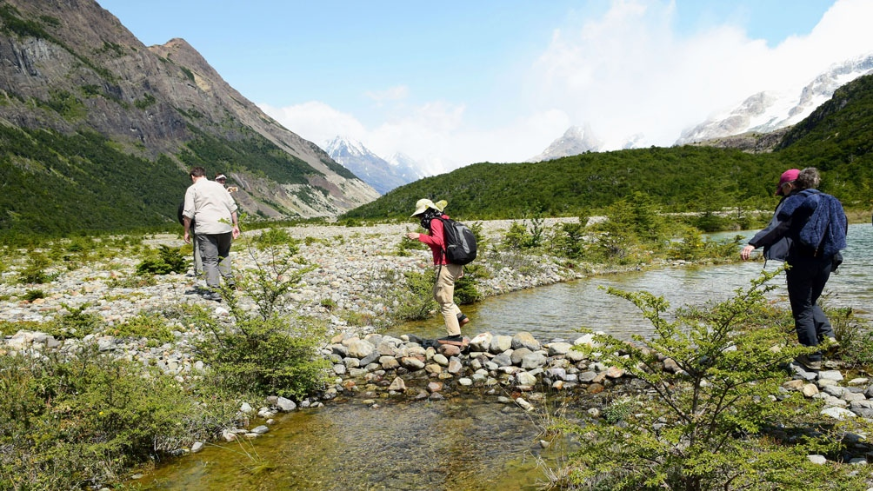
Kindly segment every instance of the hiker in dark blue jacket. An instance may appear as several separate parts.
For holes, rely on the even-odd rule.
[[[843,260],[839,252],[846,247],[847,218],[838,199],[817,190],[820,178],[816,168],[808,168],[801,171],[792,169],[783,173],[776,193],[783,196],[769,225],[753,237],[740,253],[744,260],[749,258],[751,251],[758,247],[764,247],[765,258],[785,261],[791,266],[786,272],[788,294],[799,342],[805,346],[838,345],[831,324],[817,303],[833,269]],[[821,368],[821,351],[798,357],[797,361],[809,369],[817,370]]]

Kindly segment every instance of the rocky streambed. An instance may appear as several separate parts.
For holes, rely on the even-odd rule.
[[[598,394],[615,390],[644,390],[642,382],[571,347],[592,342],[590,338],[539,340],[524,332],[510,336],[476,332],[465,351],[453,346],[434,346],[413,336],[380,335],[377,325],[350,325],[338,312],[353,312],[375,319],[387,318],[394,307],[385,293],[390,287],[386,272],[424,271],[430,267],[430,252],[422,249],[403,257],[395,253],[405,231],[416,230],[416,225],[388,224],[368,227],[309,226],[286,229],[299,243],[300,267],[314,266],[282,307],[283,313],[325,321],[332,338],[319,352],[331,363],[330,382],[322,394],[297,402],[277,397],[245,403],[240,408],[242,427],[226,429],[224,439],[253,438],[269,433],[277,414],[344,402],[377,408],[388,401],[439,401],[457,394],[470,394],[505,404],[508,411],[531,411],[552,394],[582,396],[589,416],[597,419],[609,398]],[[105,353],[159,368],[180,382],[187,382],[207,368],[191,347],[203,334],[195,326],[166,314],[181,304],[200,304],[216,317],[230,319],[227,306],[202,298],[194,275],[173,274],[155,277],[154,285],[127,287],[123,279],[132,278],[140,258],[122,254],[71,270],[54,268],[54,279],[48,284],[28,285],[15,281],[24,267],[23,259],[5,270],[0,288],[0,318],[13,322],[30,322],[32,327],[5,338],[1,353],[28,352],[36,356],[48,349],[68,353],[92,343]],[[565,281],[597,273],[592,266],[569,268],[565,262],[548,256],[532,256],[490,248],[477,260],[489,273],[476,287],[486,296]],[[823,417],[835,420],[850,418],[873,418],[873,387],[865,377],[846,380],[838,369],[810,373],[794,366],[794,378],[782,387],[783,394],[793,391],[824,401]],[[39,330],[39,325],[73,309],[100,315],[106,328],[82,338],[59,341]],[[113,327],[143,313],[163,313],[172,331],[173,341],[162,343],[113,335]],[[255,248],[237,246],[232,257],[236,271],[252,267],[260,259]],[[861,435],[848,435],[851,453],[842,460],[863,462],[871,448]],[[498,244],[510,221],[483,222],[483,231],[491,242]],[[176,236],[148,238],[147,244],[182,245]],[[25,300],[28,290],[43,289],[45,298]],[[240,296],[243,308],[255,310],[256,304],[242,292]],[[664,358],[662,368],[671,372],[679,368]],[[201,450],[202,441],[178,453]]]

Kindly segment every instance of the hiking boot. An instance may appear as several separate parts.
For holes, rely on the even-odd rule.
[[[470,322],[470,319],[464,314],[459,314],[458,316],[458,320],[459,326],[463,326]]]
[[[219,302],[223,301],[222,300],[222,298],[220,294],[216,292],[208,292],[203,295],[203,299]]]
[[[465,347],[468,341],[460,335],[450,336],[440,338],[436,340],[438,344],[448,344],[460,347]]]
[[[795,361],[803,367],[809,370],[815,371],[819,371],[822,367],[822,361],[811,360],[808,355],[803,354],[798,356]]]

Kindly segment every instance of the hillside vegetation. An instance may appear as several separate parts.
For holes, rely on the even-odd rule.
[[[0,177],[2,181],[0,241],[28,235],[53,235],[102,231],[126,231],[176,223],[176,207],[189,183],[188,168],[197,165],[205,167],[209,176],[225,172],[239,189],[238,199],[246,212],[256,217],[285,218],[332,216],[379,195],[319,148],[282,127],[226,83],[194,48],[179,38],[162,45],[146,47],[115,18],[92,0],[69,2],[0,0]]]
[[[873,180],[873,75],[858,79],[837,91],[835,97],[785,135],[777,150],[766,154],[752,154],[733,149],[691,146],[639,149],[579,155],[546,162],[509,164],[478,163],[403,186],[374,201],[346,213],[347,218],[400,218],[409,216],[419,198],[446,199],[449,203],[448,213],[466,218],[517,218],[535,215],[572,216],[603,208],[636,192],[646,193],[665,211],[710,211],[733,207],[771,209],[776,203],[773,193],[780,174],[787,168],[815,166],[823,172],[822,190],[834,194],[849,208],[865,208],[869,205]]]

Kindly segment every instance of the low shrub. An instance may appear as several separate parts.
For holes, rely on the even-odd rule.
[[[45,271],[51,264],[50,259],[43,253],[33,251],[29,253],[26,263],[25,268],[19,271],[19,281],[23,284],[41,284],[49,281],[53,278]]]
[[[781,389],[782,383],[791,377],[783,366],[796,356],[814,350],[798,345],[792,333],[779,324],[770,324],[771,313],[764,294],[773,288],[764,284],[781,271],[764,274],[746,290],[739,289],[733,298],[701,309],[689,308],[675,310],[672,316],[665,315],[669,307],[664,299],[644,292],[632,293],[609,288],[609,292],[633,302],[654,327],[651,337],[634,336],[633,343],[604,335],[595,335],[596,346],[576,347],[591,356],[602,352],[601,362],[626,370],[649,388],[604,413],[604,424],[584,425],[566,421],[559,427],[579,436],[580,449],[571,456],[567,474],[569,485],[592,489],[641,490],[670,489],[701,490],[714,489],[865,489],[862,472],[855,476],[834,466],[811,464],[808,454],[839,454],[843,428],[830,430],[831,424],[816,424],[821,403]],[[664,356],[674,361],[680,370],[673,374],[661,369]],[[629,411],[623,404],[634,405]]]
[[[31,302],[35,300],[44,298],[47,296],[43,290],[35,289],[28,289],[22,297],[22,299]]]
[[[140,275],[163,275],[173,273],[177,273],[181,274],[187,272],[188,268],[188,261],[178,248],[174,248],[164,245],[160,245],[156,255],[152,254],[145,258],[141,263],[137,265],[136,272]]]
[[[212,368],[209,373],[213,383],[228,390],[263,395],[277,395],[296,399],[300,399],[322,388],[326,375],[327,361],[318,356],[317,348],[323,344],[326,330],[313,324],[295,325],[280,316],[272,316],[265,320],[258,317],[237,318],[234,327],[220,325],[211,318],[201,318],[201,328],[213,334],[212,338],[198,344],[197,347],[204,359]]]
[[[94,349],[86,349],[65,360],[51,354],[38,358],[19,356],[0,356],[0,440],[3,454],[0,460],[0,481],[5,489],[97,489],[118,479],[127,467],[149,460],[154,455],[177,449],[185,442],[214,435],[230,420],[225,405],[212,403],[209,407],[199,405],[170,378],[157,372],[143,378],[141,365],[103,356]]]
[[[154,313],[149,313],[141,312],[136,316],[116,326],[112,332],[117,337],[145,338],[163,343],[174,341],[174,336],[164,320],[161,316]]]
[[[51,321],[43,325],[44,332],[53,336],[57,339],[61,340],[70,338],[75,339],[81,339],[88,335],[102,330],[105,325],[103,318],[97,314],[84,312],[90,305],[85,303],[78,307],[73,307],[62,303],[62,305],[67,311],[67,313],[61,314]]]

